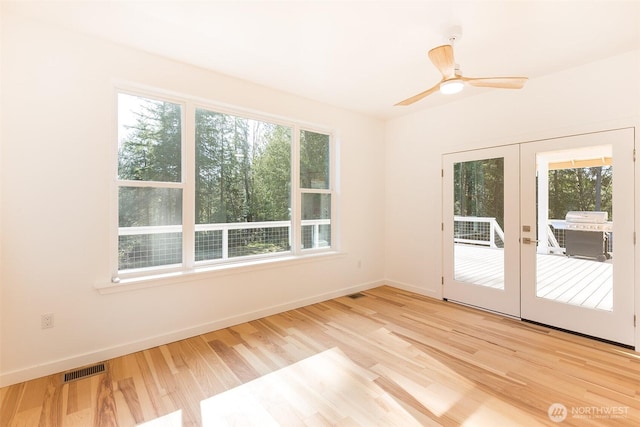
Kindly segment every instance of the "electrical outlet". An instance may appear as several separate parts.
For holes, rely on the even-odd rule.
[[[53,313],[49,313],[45,314],[41,314],[41,329],[53,328],[54,326],[54,317]]]

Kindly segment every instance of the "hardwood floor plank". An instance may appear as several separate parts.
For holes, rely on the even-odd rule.
[[[0,408],[3,408],[0,412],[0,425],[4,426],[13,425],[14,421],[24,390],[28,383],[20,383],[14,386],[1,389],[2,400],[0,402]]]
[[[117,417],[116,415],[117,411],[113,391],[113,387],[110,374],[107,372],[106,374],[102,374],[95,377],[99,379],[95,407],[95,413],[92,425],[100,427],[113,427],[118,426]],[[88,409],[92,409],[90,405]],[[75,382],[80,383],[80,381]]]
[[[229,347],[219,340],[213,340],[208,343],[214,352],[220,356],[231,371],[238,379],[242,383],[258,378],[261,374],[244,360],[234,347]]]
[[[163,398],[163,394],[158,387],[158,382],[145,354],[147,352],[138,352],[134,354],[136,362],[139,369],[139,376],[133,378],[139,378],[142,385],[138,390],[138,395],[140,396],[145,392],[149,397],[150,406],[144,406],[143,410],[145,409],[155,417],[159,417],[167,414],[173,412],[171,406],[168,406]],[[134,380],[137,386],[139,381]]]
[[[169,395],[175,409],[180,409],[182,414],[182,423],[184,427],[198,427],[202,425],[201,415],[200,402],[204,397],[196,382],[189,371],[186,370],[177,374],[175,378],[177,385],[177,389]]]
[[[122,399],[120,405],[116,405],[119,409],[118,413],[125,412],[122,405],[126,405],[128,412],[136,423],[142,423],[145,419],[140,402],[134,381],[129,377],[117,382],[117,387],[122,395]]]
[[[65,390],[69,388],[63,386],[60,375],[54,375],[49,377],[49,384],[43,406],[43,412],[41,416],[40,425],[62,426],[66,411],[66,407]],[[50,391],[52,387],[54,391]]]
[[[192,426],[213,425],[409,426],[414,425],[552,425],[547,412],[552,403],[562,403],[567,409],[567,418],[562,425],[596,425],[601,424],[640,425],[640,353],[604,343],[384,286],[364,292],[365,297],[355,299],[341,297],[110,360],[105,373],[63,385],[59,374],[0,389],[0,426],[133,426],[156,421],[149,426],[168,425]],[[616,407],[623,415],[615,419],[585,417],[584,411],[598,411],[601,418]]]
[[[208,378],[205,381],[210,381],[214,393],[224,391],[242,384],[241,382],[229,367],[224,362],[219,354],[215,353],[209,344],[205,340],[205,336],[200,336],[188,341],[190,345],[202,358],[205,363],[202,367],[203,372],[198,374],[199,378],[202,374]]]
[[[389,395],[394,397],[407,412],[422,426],[454,425],[452,419],[447,422],[442,422],[445,420],[438,420],[441,422],[437,422],[434,418],[438,418],[417,399],[415,395],[404,387],[399,385],[393,380],[389,378],[386,375],[378,377],[374,382],[389,394]]]

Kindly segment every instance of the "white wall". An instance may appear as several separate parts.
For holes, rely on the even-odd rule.
[[[386,160],[386,273],[387,283],[439,298],[442,298],[441,213],[441,157],[442,153],[615,128],[634,126],[637,131],[640,121],[640,50],[541,78],[530,80],[522,91],[489,91],[434,109],[425,110],[390,121],[387,125]],[[639,268],[636,268],[636,311],[640,306]],[[636,202],[639,198],[640,179],[636,173]],[[636,346],[640,348],[640,333],[636,332]],[[636,251],[636,265],[640,265],[640,251]],[[640,230],[640,220],[636,219],[636,228]]]
[[[378,285],[384,275],[384,122],[169,60],[30,21],[5,11],[2,17],[2,117],[2,182],[1,233],[1,312],[0,386],[74,367],[313,302]],[[241,271],[172,285],[101,295],[93,286],[109,282],[109,204],[111,175],[109,157],[115,137],[113,79],[142,84],[336,129],[340,142],[341,245],[344,255],[277,268]],[[40,314],[55,313],[55,328],[40,330]]]
[[[491,91],[435,109],[418,112],[387,123],[165,59],[1,13],[0,180],[0,220],[0,386],[48,374],[308,303],[380,284],[385,277],[387,283],[435,297],[441,297],[441,204],[440,165],[443,152],[626,126],[637,126],[640,121],[640,51],[530,81],[523,91]],[[341,228],[342,256],[272,269],[250,270],[172,285],[105,295],[99,294],[93,286],[109,281],[109,160],[114,128],[112,80],[116,79],[134,82],[334,128],[341,138]],[[40,314],[55,313],[55,328],[40,330]],[[636,307],[640,307],[640,280],[636,277]],[[640,212],[640,197],[636,197],[636,212]]]

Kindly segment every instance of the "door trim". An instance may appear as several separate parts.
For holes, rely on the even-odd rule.
[[[443,194],[443,297],[449,300],[456,301],[514,317],[520,317],[520,272],[518,267],[520,259],[519,230],[519,198],[520,186],[518,177],[519,165],[519,144],[447,154],[442,157],[443,178],[442,182]],[[453,168],[455,163],[488,159],[503,158],[504,190],[504,232],[505,238],[503,254],[504,288],[498,289],[455,280],[454,207],[453,189],[454,185]]]
[[[547,142],[555,145],[554,149],[564,149],[559,145],[565,139],[589,140],[595,138],[601,138],[604,133],[618,133],[631,142],[633,152],[622,154],[616,153],[615,157],[619,156],[633,157],[634,161],[631,165],[630,189],[625,189],[626,202],[623,208],[619,207],[616,200],[616,216],[619,220],[618,210],[623,209],[627,210],[626,218],[627,226],[633,233],[633,237],[626,236],[635,240],[636,215],[640,213],[636,205],[640,206],[640,201],[636,201],[635,152],[635,127],[621,128],[531,140],[491,147],[446,153],[442,155],[443,178],[442,183],[442,245],[443,253],[442,260],[443,284],[442,293],[443,299],[486,310],[505,314],[533,322],[543,324],[603,340],[617,343],[627,346],[634,346],[636,342],[640,343],[640,336],[634,322],[634,312],[640,301],[640,297],[637,293],[637,282],[635,266],[636,260],[640,259],[640,254],[636,253],[635,242],[631,248],[630,262],[625,263],[627,269],[613,272],[618,278],[623,277],[627,284],[623,295],[616,296],[613,304],[624,306],[621,310],[623,328],[611,326],[610,318],[617,316],[603,310],[599,320],[589,321],[589,325],[595,324],[603,333],[583,328],[580,320],[576,321],[570,320],[579,316],[580,307],[564,304],[558,309],[559,303],[544,304],[553,315],[563,317],[570,321],[560,323],[532,315],[528,307],[530,299],[535,297],[535,288],[531,297],[531,289],[525,287],[523,278],[534,273],[522,261],[526,251],[519,241],[517,247],[519,272],[518,281],[519,302],[517,314],[508,314],[503,310],[475,302],[451,293],[448,285],[453,284],[453,224],[451,211],[453,196],[451,192],[452,184],[447,179],[446,169],[451,162],[447,163],[449,156],[461,156],[459,160],[478,158],[483,151],[515,146],[519,150],[524,147]],[[521,224],[525,224],[522,214],[524,210],[523,204],[533,202],[535,207],[535,197],[526,199],[524,191],[521,187],[522,173],[522,154],[519,154],[517,175],[519,212],[516,236],[537,239],[537,233],[521,233]],[[618,329],[626,329],[622,333]],[[611,143],[605,142],[602,145]]]
[[[523,194],[535,192],[536,154],[542,152],[607,145],[612,147],[613,153],[614,175],[613,202],[615,219],[613,223],[615,239],[613,270],[613,311],[587,308],[537,296],[537,285],[535,253],[535,245],[522,245],[521,258],[522,318],[606,340],[632,346],[635,340],[634,316],[635,268],[635,247],[633,240],[635,210],[634,203],[635,186],[634,175],[635,166],[633,161],[623,161],[615,159],[629,160],[633,157],[634,143],[634,129],[619,129],[532,142],[522,145],[521,154],[521,177]],[[535,197],[523,198],[521,213],[523,224],[533,222],[535,228]]]

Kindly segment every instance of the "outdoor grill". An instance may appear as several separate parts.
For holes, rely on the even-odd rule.
[[[612,230],[612,223],[607,221],[608,217],[608,213],[599,211],[571,211],[566,214],[565,220],[566,224],[565,239],[566,256],[573,256],[594,258],[601,262],[611,258],[611,256],[608,251],[608,244],[609,234]]]

